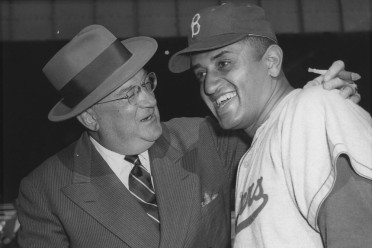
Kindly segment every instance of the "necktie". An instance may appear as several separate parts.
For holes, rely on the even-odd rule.
[[[140,204],[144,209],[149,217],[153,220],[157,227],[159,227],[160,221],[159,222],[158,209],[154,189],[152,185],[150,173],[146,169],[141,163],[139,159],[138,155],[129,155],[125,156],[125,160],[135,165],[134,166],[129,176],[129,190],[132,194],[132,195],[136,197]]]

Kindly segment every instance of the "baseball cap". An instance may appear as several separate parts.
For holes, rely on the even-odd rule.
[[[248,35],[255,36],[265,37],[270,39],[277,43],[277,38],[269,22],[266,18],[265,11],[259,6],[252,4],[243,4],[223,3],[223,4],[206,8],[195,14],[191,21],[190,28],[188,34],[188,47],[174,54],[171,58],[168,65],[170,72],[179,73],[190,69],[190,53],[206,51],[220,48],[234,43],[242,39]]]

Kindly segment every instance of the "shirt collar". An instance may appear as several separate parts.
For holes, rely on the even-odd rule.
[[[112,151],[108,149],[103,146],[93,138],[90,135],[89,137],[94,146],[103,157],[108,157],[116,161],[123,161],[125,156],[116,152]],[[138,155],[142,164],[147,169],[150,171],[150,167],[148,150],[147,150],[139,154]]]

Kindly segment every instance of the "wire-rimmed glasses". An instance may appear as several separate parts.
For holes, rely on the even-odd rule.
[[[137,103],[138,97],[143,88],[145,90],[149,93],[152,93],[155,89],[157,85],[157,78],[155,73],[151,72],[146,75],[146,76],[141,85],[135,85],[131,87],[125,92],[125,96],[119,98],[101,102],[96,103],[99,104],[107,103],[111,102],[126,99],[132,105],[136,105]]]

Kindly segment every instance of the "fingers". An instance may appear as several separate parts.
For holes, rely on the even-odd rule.
[[[324,76],[324,81],[326,82],[333,78],[337,77],[337,74],[341,73],[339,72],[343,70],[344,70],[345,66],[343,61],[339,60],[338,60],[334,62],[333,63]]]
[[[352,96],[351,95],[350,100],[357,104],[360,102],[361,98],[360,94],[357,92]]]
[[[353,72],[346,71],[344,70],[345,66],[344,62],[340,60],[334,62],[331,66],[325,73],[323,77],[319,77],[307,83],[304,88],[316,85],[323,84],[323,88],[327,90],[340,89],[340,95],[345,98],[349,98],[353,102],[357,103],[361,100],[361,96],[357,91],[357,86],[354,81],[358,80],[362,77],[358,74]],[[318,72],[312,71],[318,73]]]
[[[318,77],[314,79],[311,81],[307,82],[305,86],[302,88],[306,88],[314,86],[321,85],[323,80],[323,76],[318,76]]]
[[[343,80],[337,77],[332,79],[331,79],[327,81],[324,81],[323,86],[323,88],[327,90],[336,89],[340,89],[351,84],[355,84],[354,83],[353,81],[349,81]]]
[[[360,95],[357,91],[358,90],[357,85],[358,84],[353,83],[343,87],[340,91],[340,94],[342,97],[351,99],[353,102],[357,103],[361,100],[361,96]]]
[[[360,79],[362,77],[357,73],[351,72],[343,70],[342,72],[341,70],[337,76],[342,79],[344,80],[351,81],[356,81]]]
[[[337,78],[334,78],[327,82],[324,82],[323,87],[324,89],[329,90],[336,89],[340,89],[340,95],[344,98],[350,98],[353,102],[357,103],[360,101],[361,97],[357,92],[358,88],[357,84],[356,84],[352,81],[348,81]]]
[[[340,91],[340,95],[345,98],[348,98],[355,94],[356,92],[353,87],[349,86],[347,86],[343,87]]]

